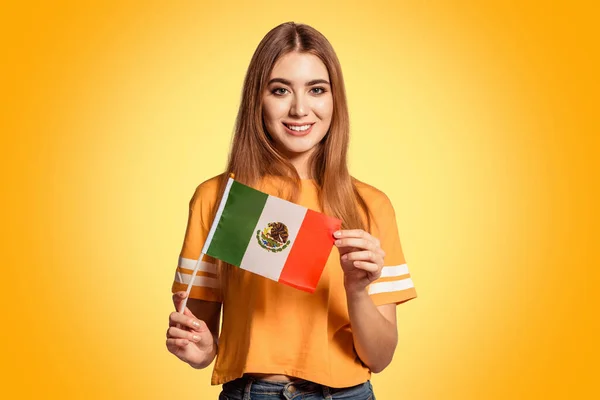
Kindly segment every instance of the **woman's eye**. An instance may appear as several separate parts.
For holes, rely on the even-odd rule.
[[[320,92],[315,93],[317,94],[321,94],[325,92],[325,89],[321,87],[316,87],[311,90],[320,90]]]
[[[281,91],[285,91],[288,89],[282,88],[277,88],[272,91],[272,93],[273,93],[277,95],[282,95],[286,93],[283,92],[279,92]]]

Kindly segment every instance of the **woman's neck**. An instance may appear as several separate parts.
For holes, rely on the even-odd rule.
[[[311,169],[310,168],[310,159],[313,151],[309,151],[302,153],[296,153],[286,154],[284,153],[286,157],[295,168],[297,172],[301,179],[309,179],[313,178]]]

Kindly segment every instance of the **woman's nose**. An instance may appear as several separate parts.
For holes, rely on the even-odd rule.
[[[296,95],[291,106],[290,113],[291,115],[302,116],[303,116],[307,114],[308,106],[306,103],[306,99],[301,95]]]

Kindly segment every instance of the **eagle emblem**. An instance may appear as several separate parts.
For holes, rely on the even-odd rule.
[[[258,230],[256,234],[257,241],[261,247],[271,252],[282,252],[291,242],[289,239],[289,234],[287,226],[280,222],[270,222],[262,231]]]

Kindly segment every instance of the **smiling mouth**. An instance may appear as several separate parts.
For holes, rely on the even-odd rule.
[[[302,125],[290,125],[282,122],[286,129],[293,134],[297,135],[301,135],[309,133],[314,123],[309,123]]]

